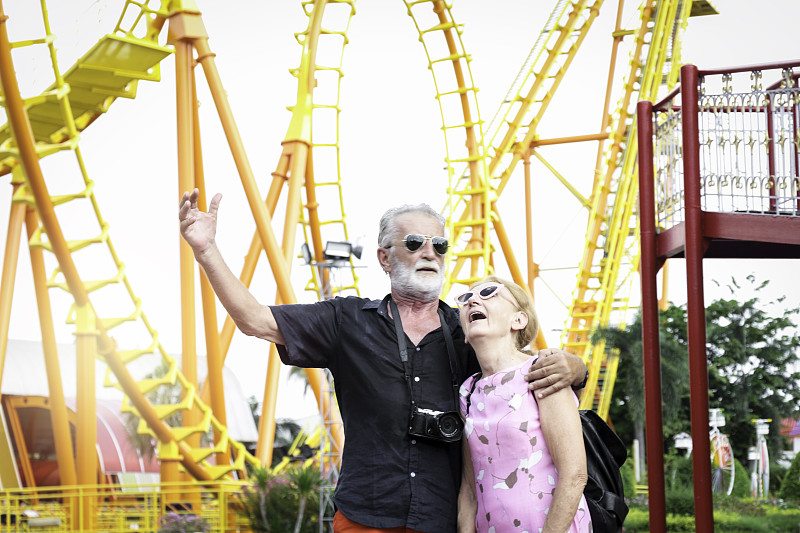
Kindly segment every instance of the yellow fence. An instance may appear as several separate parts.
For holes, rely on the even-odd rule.
[[[0,533],[28,531],[45,532],[90,532],[107,533],[135,531],[141,533],[157,532],[162,518],[170,516],[196,517],[205,521],[210,531],[219,532],[249,531],[248,522],[240,512],[243,483],[228,481],[205,486],[189,483],[175,483],[57,487],[15,489],[0,492]]]

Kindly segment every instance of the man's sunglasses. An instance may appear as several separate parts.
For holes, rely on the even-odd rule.
[[[403,242],[408,251],[414,252],[421,248],[425,244],[426,240],[430,240],[436,253],[440,255],[445,255],[450,247],[448,241],[445,237],[414,234],[407,234],[402,242]]]
[[[500,294],[501,290],[505,285],[500,284],[486,285],[478,291],[470,291],[462,294],[456,297],[456,301],[459,307],[466,305],[473,296],[477,296],[484,300],[490,299]],[[517,309],[520,309],[517,303],[512,301]]]

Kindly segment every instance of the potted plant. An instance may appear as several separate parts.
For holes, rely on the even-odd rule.
[[[170,512],[162,516],[159,527],[158,533],[207,533],[211,531],[211,526],[206,519],[193,514],[181,514],[174,512]]]

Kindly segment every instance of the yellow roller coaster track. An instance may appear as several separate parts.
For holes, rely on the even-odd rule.
[[[429,69],[432,74],[442,120],[446,154],[445,160],[449,181],[449,202],[447,211],[452,211],[457,206],[465,206],[469,201],[470,217],[463,221],[448,217],[448,229],[454,246],[448,260],[461,264],[467,257],[472,260],[471,276],[476,277],[485,271],[489,272],[491,249],[482,242],[488,242],[490,222],[488,215],[490,211],[491,192],[486,183],[484,138],[477,97],[478,90],[474,82],[470,67],[471,57],[466,53],[461,37],[463,28],[454,21],[451,10],[451,6],[442,1],[405,1],[409,15],[413,18],[421,42],[425,49]],[[458,190],[453,186],[456,174],[461,172],[464,185]],[[436,17],[421,19],[428,12],[422,9],[431,8]],[[450,284],[449,278],[442,293],[447,294]]]
[[[109,238],[108,226],[102,219],[78,146],[78,129],[90,125],[119,96],[133,97],[138,79],[158,80],[158,62],[174,50],[156,43],[165,19],[170,18],[179,66],[191,61],[190,46],[203,47],[205,31],[194,4],[170,2],[167,9],[155,10],[142,3],[128,1],[114,34],[105,37],[62,78],[55,60],[52,35],[25,44],[49,44],[56,81],[43,96],[25,102],[39,158],[68,148],[76,152],[84,186],[79,193],[50,198],[49,203],[59,205],[79,199],[89,199],[101,230],[97,236],[70,241],[57,257],[59,265],[50,277],[48,285],[69,291],[78,300],[77,292],[84,291],[89,306],[89,294],[121,283],[127,290],[134,307],[128,316],[97,320],[103,335],[113,328],[135,321],[144,325],[152,340],[146,348],[102,355],[106,358],[120,356],[113,373],[124,372],[124,366],[151,352],[160,353],[168,370],[162,378],[143,377],[137,381],[128,375],[106,378],[106,384],[122,389],[127,395],[123,407],[143,417],[138,430],[159,439],[162,467],[179,461],[197,479],[216,479],[234,471],[244,476],[244,462],[259,462],[244,451],[243,446],[229,438],[225,424],[212,414],[195,389],[196,377],[186,378],[178,369],[176,361],[167,354],[143,312],[141,301],[135,296]],[[341,65],[321,66],[314,63],[320,36],[339,36],[346,45],[346,27],[355,10],[353,1],[303,2],[309,21],[308,29],[296,36],[303,47],[301,66],[294,72],[298,79],[298,100],[265,206],[258,200],[250,200],[258,228],[240,276],[245,285],[251,281],[263,242],[276,242],[264,227],[275,209],[283,184],[288,184],[288,207],[283,242],[283,273],[290,269],[296,224],[302,221],[307,242],[311,241],[316,259],[322,260],[320,226],[340,225],[342,235],[347,238],[338,164],[338,84],[341,77]],[[116,267],[114,275],[102,280],[83,282],[77,274],[74,253],[92,244],[106,244]],[[271,460],[275,396],[277,392],[277,358],[273,348],[265,398],[265,414],[259,442],[259,458],[265,463]],[[335,72],[337,101],[333,106],[312,102],[319,72]],[[312,143],[312,137],[326,138],[325,132],[317,134],[312,118],[321,112],[334,111],[335,131],[333,142]],[[344,31],[322,27],[325,4],[344,6],[347,11]],[[157,389],[178,385],[182,391],[182,401],[176,405],[149,405],[145,395],[158,396]],[[312,162],[314,153],[320,161],[325,150],[334,150],[333,174],[326,168],[325,179],[315,184]],[[229,316],[217,340],[213,334],[211,344],[220,343],[222,350],[214,350],[217,360],[224,359],[234,328]],[[8,124],[5,128],[3,160],[10,170],[19,158]],[[197,186],[201,188],[201,203],[205,203],[202,179],[202,164],[195,153],[194,173],[182,188]],[[31,241],[32,248],[53,249],[54,237],[41,238],[48,230],[37,228]],[[254,190],[246,157],[241,154],[236,163],[249,194]],[[16,200],[44,210],[41,198],[26,195],[27,183],[18,189]],[[179,101],[189,102],[194,81],[182,82],[182,72],[177,73]],[[333,188],[334,202],[327,193],[325,205],[336,207],[323,217],[319,213],[318,192]],[[206,48],[199,48],[197,61],[206,69],[214,71],[213,56]],[[276,272],[279,283],[280,302],[294,302],[291,289]],[[309,379],[322,404],[320,371],[308,370]],[[80,330],[90,326],[84,316],[73,308],[69,318]],[[179,153],[186,154],[186,135],[181,139],[181,112],[186,118],[187,110],[179,105]],[[201,447],[199,436],[213,433],[213,445]],[[329,423],[337,425],[338,416],[328,402]],[[206,72],[210,85],[217,84],[217,94],[224,93],[214,75]],[[229,139],[239,136],[229,119],[226,131]],[[207,334],[217,321],[206,310]],[[184,157],[179,159],[179,175],[183,178],[187,172]],[[71,279],[63,279],[64,263],[70,263]],[[78,87],[77,105],[69,100],[74,87]],[[329,432],[340,445],[340,427]],[[169,428],[180,412],[182,425]],[[308,286],[322,292],[315,277]],[[204,286],[204,311],[207,305],[207,286]],[[211,455],[217,456],[214,465],[206,461]],[[182,280],[186,278],[182,249]],[[358,289],[354,281],[343,288]],[[301,205],[303,184],[307,197]],[[131,24],[126,30],[121,27],[123,20]],[[215,99],[219,110],[227,105]],[[303,204],[308,215],[299,215]],[[224,413],[224,404],[213,411]],[[184,351],[187,327],[184,322]],[[145,34],[136,38],[134,30]],[[62,102],[60,108],[49,101]],[[210,362],[213,350],[208,346]],[[47,10],[42,11],[47,23]],[[268,246],[267,255],[275,248]]]
[[[12,46],[46,46],[51,58],[55,81],[43,94],[23,101],[26,114],[0,128],[0,174],[15,173],[15,205],[36,207],[41,223],[28,215],[31,252],[48,251],[57,257],[58,267],[37,277],[39,286],[66,290],[76,299],[68,317],[83,338],[99,338],[99,354],[110,366],[105,382],[126,392],[125,407],[143,418],[139,431],[153,435],[160,441],[160,457],[166,462],[178,462],[197,479],[218,479],[236,471],[243,474],[245,462],[258,462],[229,437],[225,428],[162,346],[125,274],[124,266],[114,250],[80,152],[78,133],[107,111],[117,97],[134,98],[138,80],[159,81],[159,62],[173,52],[173,47],[159,45],[156,38],[171,10],[148,8],[149,2],[127,2],[114,32],[106,36],[61,76],[44,8],[45,35],[40,39],[17,43]],[[445,210],[455,248],[444,294],[454,283],[466,283],[493,271],[490,229],[498,235],[515,279],[523,285],[494,203],[533,140],[537,125],[600,8],[602,0],[559,1],[524,66],[484,136],[468,54],[464,50],[459,25],[454,22],[449,5],[440,0],[404,1],[427,55],[442,115],[451,198]],[[605,415],[616,368],[614,357],[606,364],[602,346],[590,346],[589,334],[596,325],[608,324],[613,313],[627,309],[627,297],[620,297],[622,284],[629,282],[638,260],[633,243],[635,190],[630,110],[634,94],[654,99],[671,62],[677,65],[680,37],[692,2],[647,0],[644,4],[630,74],[611,131],[611,142],[594,187],[584,256],[564,345],[591,362],[590,396],[593,406]],[[355,10],[355,0],[302,2],[310,25],[296,37],[304,49],[300,67],[293,72],[298,78],[298,100],[266,203],[269,214],[274,211],[282,184],[289,183],[288,205],[297,206],[293,220],[300,223],[316,263],[323,262],[321,227],[334,227],[343,240],[348,240],[339,164],[339,89],[348,27]],[[81,182],[78,188],[62,182],[44,184],[37,160],[68,150],[74,154]],[[78,273],[82,250],[104,248],[114,265],[112,273],[85,282]],[[77,211],[88,204],[89,222],[74,227],[95,226],[93,233],[65,238],[55,208]],[[144,328],[152,341],[146,347],[118,351],[109,333],[132,323]],[[125,366],[149,353],[159,354],[169,370],[163,378],[133,378]],[[312,268],[307,288],[324,297],[342,290],[357,290],[357,276],[331,289],[328,272]],[[104,292],[121,288],[130,302],[130,311],[122,316],[99,317]],[[314,52],[321,40],[337,40],[341,50],[338,65],[317,65]],[[184,393],[180,405],[151,405],[146,396],[161,388],[178,385]],[[291,265],[296,227],[287,211],[283,245],[284,263]],[[241,278],[246,282],[251,278],[264,238],[256,233]],[[20,136],[28,128],[37,165],[19,165],[26,140]],[[221,335],[223,347],[229,345],[234,325],[227,319]],[[190,424],[170,427],[165,421],[182,412]],[[344,12],[326,25],[323,20],[326,6]],[[214,434],[213,445],[198,447],[199,434]],[[336,95],[317,103],[314,89]],[[647,63],[640,69],[640,59],[647,49]],[[469,274],[459,274],[468,261]],[[78,344],[91,352],[90,342]],[[277,358],[271,357],[271,375]]]
[[[489,236],[491,229],[497,234],[515,280],[524,285],[494,202],[503,190],[516,166],[536,137],[536,128],[602,5],[602,0],[569,1],[559,0],[518,76],[484,135],[470,63],[461,38],[462,28],[454,21],[450,4],[435,0],[405,1],[426,52],[441,112],[446,154],[445,160],[450,178],[450,199],[445,209],[454,246],[444,294],[456,283],[468,283],[493,271],[492,255],[494,249]],[[631,61],[633,73],[638,75],[641,58],[648,52],[647,75],[639,84],[649,86],[656,72],[664,69],[665,57],[679,58],[680,38],[691,3],[674,1],[653,2],[641,5],[642,22]],[[565,345],[591,363],[590,384],[584,397],[585,406],[597,409],[606,416],[616,368],[616,357],[606,361],[602,345],[594,349],[601,357],[591,359],[589,348],[566,341]],[[635,220],[632,210],[636,199],[627,192],[627,179],[620,191],[609,195],[607,186],[583,202],[593,211],[589,222],[599,219],[594,213],[602,205],[601,214],[608,212],[609,221],[600,220],[606,226],[617,224],[619,220]],[[613,176],[626,150],[623,142],[629,126],[628,112],[618,111],[615,116],[620,117],[612,126],[623,124],[623,132],[608,135],[614,140],[606,150],[607,175]],[[607,292],[613,298],[618,269],[627,266],[635,272],[637,256],[634,252],[626,265],[604,261]],[[637,92],[633,84],[628,83],[619,109],[629,109]],[[608,323],[608,314],[594,322],[589,328]],[[316,277],[307,286],[319,291]],[[461,270],[469,262],[468,275],[460,275]],[[341,69],[332,67],[338,75],[337,82],[341,79]],[[650,17],[653,12],[660,14],[654,22]],[[607,239],[606,234],[599,234],[595,240]],[[667,69],[673,84],[675,72]],[[343,43],[347,43],[346,32],[341,32]],[[660,75],[655,86],[655,92],[662,82]],[[573,305],[576,314],[581,315],[580,307]],[[339,116],[339,106],[330,106]],[[630,282],[630,272],[621,279]],[[488,155],[484,144],[492,145]],[[622,301],[626,311],[627,295]],[[587,250],[597,247],[588,243]],[[579,281],[579,288],[587,283]]]
[[[93,356],[101,357],[109,367],[104,383],[125,391],[123,408],[140,416],[139,432],[158,438],[161,465],[178,464],[198,480],[216,480],[235,473],[245,476],[245,464],[258,462],[229,434],[226,428],[199,397],[194,383],[178,370],[178,364],[164,349],[125,273],[125,269],[111,241],[108,224],[104,221],[79,147],[79,132],[105,112],[117,97],[133,98],[138,80],[159,81],[159,62],[172,53],[172,49],[156,43],[157,30],[168,12],[149,9],[146,4],[128,3],[113,33],[104,37],[62,76],[58,66],[46,8],[42,3],[45,37],[13,46],[46,46],[51,59],[55,82],[40,96],[23,101],[19,99],[13,68],[2,72],[9,122],[1,130],[4,172],[13,171],[16,185],[13,203],[36,208],[36,214],[30,209],[26,220],[32,257],[46,250],[58,260],[49,277],[43,267],[34,271],[41,311],[49,288],[65,290],[75,299],[66,320],[77,327],[80,377],[85,379],[78,402],[77,479],[82,483],[95,480],[95,459],[82,456],[92,453],[94,420],[81,422],[81,415],[95,412],[86,402],[93,402],[93,395],[84,392],[94,388]],[[69,172],[62,172],[46,184],[39,159],[67,150],[74,154],[77,170],[75,183],[68,181]],[[133,378],[127,366],[146,354],[159,354],[167,370],[161,378]],[[149,346],[119,350],[113,338],[124,328],[141,327],[150,338]],[[151,405],[160,388],[178,386],[182,393],[178,404]],[[130,310],[122,315],[103,315],[108,300],[117,302],[128,300]],[[105,254],[111,268],[95,279],[87,280],[79,272],[98,275],[95,261],[99,254]],[[69,213],[69,228],[88,233],[67,238],[57,213]],[[212,445],[198,447],[199,435],[209,435]],[[72,451],[62,443],[58,461]],[[136,37],[133,31],[145,29],[144,36]],[[10,48],[4,62],[10,67]],[[133,21],[125,30],[122,20]],[[51,190],[69,191],[52,195]]]
[[[307,137],[310,147],[306,180],[315,186],[306,188],[305,211],[301,219],[305,241],[317,263],[322,263],[324,248],[320,231],[323,227],[328,241],[349,241],[344,204],[340,160],[340,94],[341,82],[344,75],[342,67],[345,48],[350,41],[346,35],[355,12],[355,0],[329,0],[325,2],[304,1],[302,5],[309,22],[308,29],[294,35],[304,50],[300,67],[291,71],[298,79],[298,85],[307,84],[305,99],[311,99],[302,104],[298,94],[298,104],[290,108],[294,115],[285,142],[296,139],[305,138],[302,130],[309,127],[310,133]],[[305,288],[316,293],[319,300],[346,292],[359,294],[357,270],[351,268],[337,268],[335,284],[330,278],[331,272],[328,268],[316,268],[312,266],[310,279]],[[328,50],[327,57],[337,58],[334,64],[320,64],[316,62],[316,50]]]
[[[619,357],[605,352],[603,343],[591,344],[591,332],[599,326],[625,326],[631,284],[638,268],[637,217],[635,210],[637,200],[635,127],[632,111],[637,99],[656,100],[660,91],[665,92],[675,83],[680,62],[680,40],[691,11],[691,2],[679,0],[656,1],[648,0],[640,8],[641,24],[638,30],[622,97],[611,123],[611,141],[606,149],[603,167],[599,168],[594,183],[583,258],[580,263],[577,284],[563,341],[566,348],[584,358],[590,370],[589,381],[581,401],[581,408],[594,408],[602,417],[607,417]]]
[[[497,235],[514,280],[522,286],[526,285],[507,238],[495,203],[526,149],[519,148],[529,145],[535,133],[535,125],[546,109],[597,14],[603,0],[570,2],[559,0],[545,25],[520,72],[490,124],[487,138],[491,146],[487,169],[477,181],[473,172],[463,173],[451,188],[451,200],[446,210],[457,248],[454,252],[455,262],[449,272],[445,293],[456,283],[467,284],[482,276],[493,272],[494,268],[490,258],[493,250],[488,231],[491,227]],[[461,277],[460,272],[470,262],[469,274]],[[541,334],[537,342],[542,347],[544,342]]]
[[[631,134],[630,110],[636,97],[654,99],[661,85],[674,85],[677,69],[668,68],[673,64],[679,65],[680,40],[692,2],[647,0],[640,6],[641,22],[631,56],[629,75],[619,107],[609,128],[604,119],[604,128],[612,142],[605,149],[606,157],[599,156],[595,183],[588,201],[568,184],[563,182],[590,211],[584,258],[579,273],[576,295],[570,309],[570,321],[563,344],[565,348],[582,357],[590,368],[590,379],[582,398],[582,408],[593,408],[606,418],[616,372],[617,356],[605,354],[603,344],[592,347],[589,338],[592,330],[599,325],[608,325],[613,311],[619,312],[612,323],[624,326],[624,314],[627,310],[629,285],[639,261],[634,245],[636,216],[633,211],[636,195],[633,184],[635,153],[625,141]],[[512,276],[521,286],[526,284],[510,246],[495,201],[504,189],[518,162],[529,154],[537,135],[536,128],[602,5],[602,1],[561,1],[557,3],[522,68],[488,127],[486,143],[489,147],[488,180],[477,180],[473,172],[463,172],[451,190],[451,199],[446,209],[457,248],[444,293],[454,283],[469,283],[479,276],[492,272],[492,246],[486,225],[490,223],[500,243]],[[469,274],[462,277],[460,272],[467,262],[471,263]],[[542,347],[542,336],[536,342]]]

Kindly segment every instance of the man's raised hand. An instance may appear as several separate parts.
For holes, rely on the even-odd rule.
[[[214,242],[216,231],[217,213],[222,196],[218,193],[213,196],[207,212],[199,210],[197,203],[199,195],[199,190],[195,189],[190,193],[185,191],[182,197],[179,210],[180,230],[182,236],[196,254],[205,252]]]

